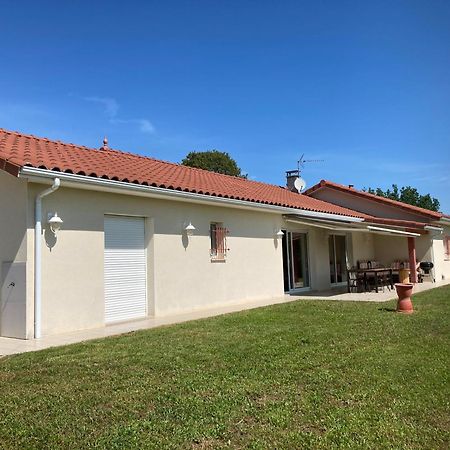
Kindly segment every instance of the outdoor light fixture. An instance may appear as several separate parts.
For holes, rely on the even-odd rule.
[[[192,224],[190,221],[189,223],[184,229],[186,233],[187,236],[189,237],[193,236],[196,229]]]
[[[51,230],[55,236],[60,229],[63,222],[56,212],[53,214],[54,213],[49,213],[48,218],[48,222]]]
[[[276,234],[276,237],[279,239],[283,238],[284,234],[284,232],[280,229],[279,229]]]

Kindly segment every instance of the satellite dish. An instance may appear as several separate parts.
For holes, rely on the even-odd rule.
[[[300,177],[298,177],[294,182],[294,186],[297,190],[299,193],[303,191],[305,189],[306,185],[306,184],[305,180]]]

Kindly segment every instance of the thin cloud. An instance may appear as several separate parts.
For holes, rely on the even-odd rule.
[[[431,175],[425,176],[417,178],[416,181],[425,182],[436,185],[437,184],[448,184],[450,181],[450,176],[446,175],[433,174]]]
[[[118,114],[120,106],[116,99],[109,97],[88,96],[90,97],[82,97],[86,101],[96,103],[102,105],[104,110],[105,115],[108,117],[110,123],[115,124],[136,124],[141,132],[144,133],[151,134],[155,133],[155,127],[149,120],[145,118],[129,119],[125,119],[118,117]]]
[[[119,109],[119,105],[117,101],[113,98],[105,97],[100,97],[92,96],[90,97],[84,97],[84,100],[91,102],[97,103],[103,105],[105,114],[112,119],[116,117]]]
[[[145,119],[139,119],[138,121],[140,126],[140,130],[144,133],[149,133],[151,134],[155,132],[155,129],[153,125],[149,120]]]
[[[156,131],[153,125],[149,120],[145,119],[128,119],[112,118],[111,120],[110,118],[110,123],[117,124],[134,124],[138,125],[139,130],[144,133],[152,134]]]

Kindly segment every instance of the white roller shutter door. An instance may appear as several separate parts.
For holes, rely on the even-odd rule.
[[[145,223],[143,218],[112,216],[105,216],[104,229],[105,240],[104,261],[105,303],[105,322],[108,323],[145,317],[147,313],[146,259],[145,240]]]

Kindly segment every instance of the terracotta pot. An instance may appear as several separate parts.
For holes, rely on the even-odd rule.
[[[409,283],[396,283],[395,285],[398,297],[397,308],[397,312],[405,313],[408,314],[413,313],[413,305],[410,297],[411,297],[413,289],[413,284]]]

